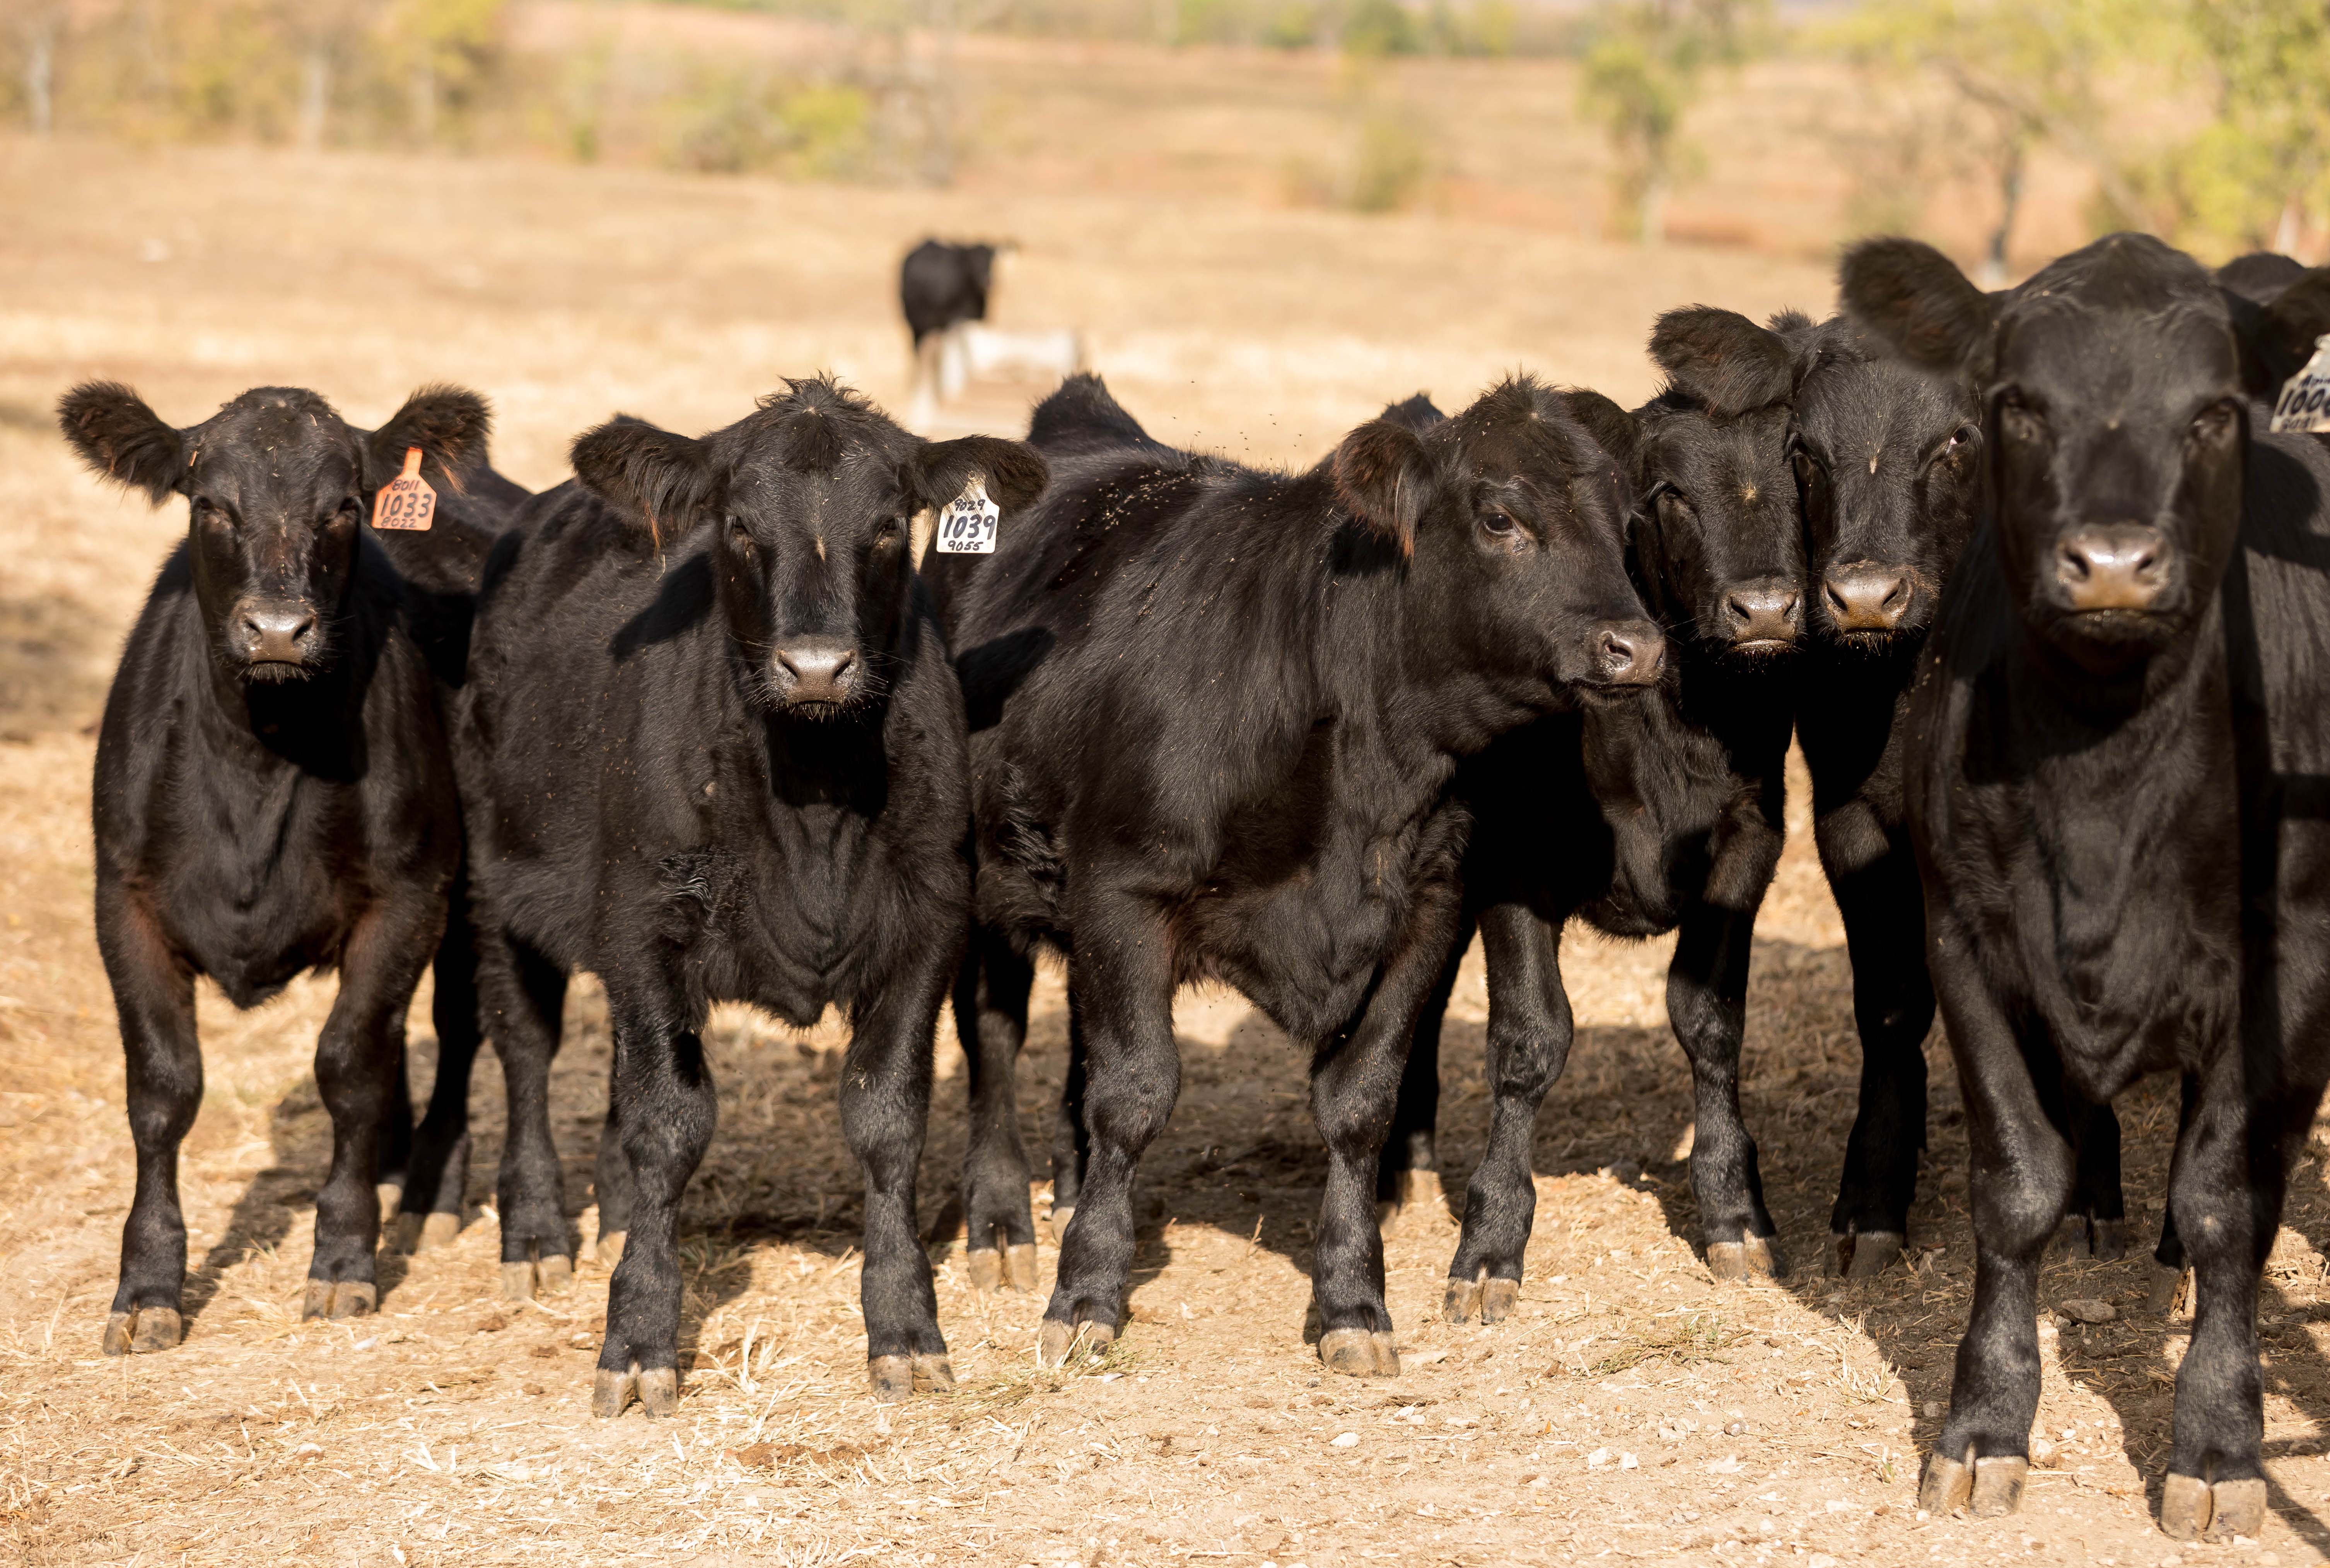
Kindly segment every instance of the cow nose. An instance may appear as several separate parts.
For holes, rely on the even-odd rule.
[[[1832,568],[1823,577],[1823,595],[1831,617],[1838,629],[1890,631],[1897,628],[1909,608],[1912,594],[1906,572],[1863,561]]]
[[[239,621],[245,656],[253,663],[305,664],[308,644],[317,622],[313,610],[296,604],[249,604],[240,611]]]
[[[1735,645],[1792,643],[1798,634],[1802,597],[1795,583],[1786,579],[1767,579],[1738,584],[1728,591],[1723,605],[1725,628]]]
[[[2160,532],[2145,525],[2122,524],[2082,528],[2061,540],[2057,551],[2056,574],[2069,607],[2075,611],[2141,610],[2152,609],[2168,585],[2168,552]]]
[[[1605,623],[1595,638],[1596,670],[1602,683],[1620,686],[1645,686],[1656,681],[1663,660],[1663,638],[1658,629],[1646,620]]]
[[[805,645],[778,650],[774,656],[779,674],[779,684],[787,701],[792,704],[838,704],[847,700],[857,666],[854,650],[843,647]]]

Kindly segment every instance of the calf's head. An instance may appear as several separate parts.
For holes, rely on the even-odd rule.
[[[1920,635],[1931,622],[1940,588],[1971,532],[1978,501],[1981,431],[1975,401],[1961,386],[1903,364],[1840,319],[1818,328],[1812,356],[1795,392],[1790,456],[1803,507],[1812,586],[1810,628],[1834,644],[1873,651]]]
[[[880,697],[913,588],[913,517],[957,498],[976,478],[1007,519],[1034,499],[1048,477],[1042,458],[1023,444],[980,436],[932,444],[901,429],[860,396],[823,377],[790,383],[736,424],[694,439],[621,418],[578,437],[571,458],[582,485],[638,519],[660,543],[705,528],[722,612],[749,696],[766,711],[812,718],[832,716]]]
[[[2321,272],[2294,285],[2264,308],[2228,290],[2192,259],[2147,236],[2121,233],[2060,259],[2013,290],[1985,295],[1931,247],[1899,239],[1867,241],[1848,252],[1842,275],[1846,305],[1856,318],[1912,362],[1959,377],[1981,407],[1984,499],[2002,564],[2023,621],[2034,635],[2091,674],[2115,673],[2177,641],[2197,624],[2229,561],[2241,512],[2249,396],[2268,394],[2288,367],[2321,300],[2330,295]]]
[[[1697,307],[1663,315],[1654,327],[1650,352],[1669,375],[1669,387],[1633,420],[1632,462],[1642,521],[1634,540],[1637,566],[1653,612],[1668,627],[1727,658],[1756,660],[1795,648],[1806,626],[1806,574],[1795,480],[1790,466],[1791,398],[1805,360],[1812,325],[1801,316],[1783,315],[1768,329],[1730,311]]]
[[[1409,624],[1432,666],[1463,670],[1522,707],[1542,710],[1578,695],[1619,694],[1655,682],[1663,658],[1663,638],[1647,619],[1625,574],[1622,549],[1624,496],[1621,474],[1577,417],[1615,408],[1593,393],[1561,393],[1523,377],[1505,382],[1454,417],[1436,421],[1428,405],[1402,404],[1346,437],[1331,462],[1337,493],[1366,536],[1397,554],[1418,601]]]
[[[238,396],[204,422],[182,430],[167,424],[126,385],[93,381],[76,387],[60,401],[60,423],[69,442],[97,473],[161,502],[175,493],[189,499],[192,579],[213,655],[232,675],[247,682],[305,679],[328,666],[365,519],[376,490],[400,473],[408,449],[421,450],[423,477],[440,491],[459,489],[459,467],[485,449],[490,420],[485,401],[473,392],[443,385],[418,391],[380,430],[369,433],[349,427],[322,397],[301,389],[258,388]]]

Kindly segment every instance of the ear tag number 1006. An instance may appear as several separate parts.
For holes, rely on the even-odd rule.
[[[372,524],[375,529],[421,531],[431,527],[437,494],[420,473],[423,455],[421,448],[412,447],[405,453],[403,472],[377,492]]]
[[[2316,433],[2330,432],[2330,334],[2317,338],[2315,354],[2304,368],[2287,383],[2275,409],[2270,428],[2277,432]]]
[[[974,476],[964,490],[941,511],[935,526],[934,545],[938,552],[954,553],[991,553],[995,549],[1000,509],[986,494],[981,478]]]

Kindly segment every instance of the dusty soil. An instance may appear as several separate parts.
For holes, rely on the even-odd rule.
[[[1651,383],[1636,347],[1655,308],[1705,298],[1757,312],[1829,298],[1819,268],[1715,250],[1642,253],[1447,219],[1362,219],[1198,203],[850,192],[539,166],[0,146],[0,1550],[27,1563],[718,1561],[1046,1563],[1666,1562],[1844,1563],[2316,1562],[2330,1544],[2323,1271],[2330,1208],[2318,1164],[2302,1169],[2266,1301],[2273,1521],[2260,1544],[2180,1549],[2151,1526],[2183,1328],[2141,1314],[2146,1265],[2056,1261],[2041,1299],[2105,1299],[2122,1318],[2051,1334],[2041,1428],[2053,1449],[2018,1517],[1981,1525],[1916,1516],[1915,1459],[1945,1399],[1972,1264],[1956,1086],[1937,1038],[1933,1147],[1909,1265],[1850,1287],[1814,1265],[1857,1075],[1841,935],[1798,815],[1756,955],[1746,1100],[1795,1275],[1763,1288],[1713,1283],[1691,1249],[1687,1079],[1662,1015],[1662,946],[1568,945],[1580,1042],[1539,1124],[1539,1218],[1519,1315],[1499,1328],[1450,1327],[1436,1312],[1453,1227],[1413,1214],[1388,1246],[1405,1374],[1381,1384],[1326,1378],[1301,1341],[1321,1166],[1294,1053],[1236,996],[1186,996],[1176,1015],[1189,1071],[1180,1111],[1149,1161],[1132,1327],[1109,1362],[1069,1376],[1032,1366],[1041,1296],[976,1294],[957,1243],[933,1242],[960,1393],[883,1409],[867,1398],[856,1308],[857,1185],[832,1114],[833,1038],[797,1038],[741,1010],[715,1019],[722,1127],[687,1204],[686,1389],[677,1420],[592,1422],[586,1398],[607,1274],[586,1261],[572,1296],[515,1308],[497,1300],[491,1176],[502,1123],[497,1074],[478,1075],[474,1211],[452,1247],[384,1262],[378,1317],[322,1327],[296,1317],[328,1133],[306,1064],[329,989],[308,982],[252,1015],[203,998],[209,1090],[184,1164],[193,1261],[187,1342],[170,1355],[108,1361],[96,1354],[130,1183],[118,1042],[90,930],[86,815],[91,724],[127,621],[183,518],[104,494],[63,455],[44,411],[79,376],[122,375],[183,423],[253,382],[311,383],[369,422],[424,378],[469,381],[498,402],[502,463],[531,485],[557,480],[565,438],[619,406],[687,429],[726,421],[781,373],[829,366],[898,401],[905,357],[886,291],[902,246],[926,230],[1008,229],[1028,247],[1004,316],[1084,326],[1100,369],[1160,435],[1273,460],[1306,460],[1388,398],[1425,386],[1453,401],[1516,364],[1635,399]],[[589,984],[574,991],[555,1107],[579,1238],[595,1232],[588,1176],[607,1063],[603,1013]],[[1460,1182],[1484,1128],[1478,968],[1461,986],[1445,1058],[1444,1150]],[[942,1044],[922,1214],[940,1232],[963,1135],[961,1062]],[[2132,1204],[2156,1216],[2174,1097],[2149,1082],[2126,1100]],[[1032,1132],[1064,1065],[1063,999],[1055,976],[1039,991],[1023,1105]],[[992,388],[960,415],[1009,428],[1025,393]],[[421,1082],[431,1071],[425,996],[412,1020]]]

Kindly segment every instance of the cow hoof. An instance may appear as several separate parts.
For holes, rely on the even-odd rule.
[[[423,1215],[400,1213],[394,1215],[393,1228],[393,1246],[398,1253],[408,1256],[419,1253],[423,1244]]]
[[[1066,1367],[1073,1357],[1087,1355],[1095,1356],[1106,1353],[1117,1337],[1113,1327],[1095,1322],[1067,1323],[1048,1319],[1042,1325],[1037,1344],[1037,1365],[1047,1367]]]
[[[991,1293],[1000,1289],[1002,1275],[1002,1257],[997,1250],[984,1248],[971,1248],[967,1254],[967,1269],[972,1287],[982,1292]]]
[[[2119,1261],[2126,1257],[2130,1244],[2129,1227],[2126,1221],[2098,1219],[2093,1222],[2091,1231],[2091,1244],[2094,1258],[2100,1261]]]
[[[903,1403],[914,1390],[909,1356],[895,1355],[869,1357],[868,1371],[871,1396],[879,1403]]]
[[[2146,1309],[2153,1316],[2164,1318],[2190,1317],[2193,1292],[2193,1276],[2191,1270],[2155,1266],[2147,1293]]]
[[[535,1281],[535,1264],[527,1259],[504,1262],[500,1265],[500,1295],[503,1299],[514,1301],[528,1301],[534,1299]]]
[[[1714,1278],[1720,1280],[1740,1280],[1784,1278],[1787,1270],[1785,1260],[1771,1238],[1749,1235],[1738,1242],[1711,1242],[1707,1249],[1708,1268]]]
[[[1975,1471],[1967,1463],[1947,1458],[1937,1451],[1928,1454],[1917,1497],[1918,1510],[1937,1517],[1955,1512],[1971,1499]]]
[[[1062,1244],[1075,1213],[1075,1204],[1063,1207],[1056,1206],[1050,1214],[1049,1223],[1056,1246]]]
[[[1036,1291],[1038,1284],[1037,1245],[1030,1242],[1012,1244],[1005,1250],[1003,1273],[1004,1281],[1013,1289],[1028,1292]]]
[[[2088,1221],[2083,1214],[2069,1214],[2060,1220],[2050,1244],[2050,1252],[2075,1256],[2090,1253],[2091,1250]]]
[[[539,1294],[554,1296],[564,1295],[572,1290],[573,1280],[573,1264],[571,1257],[564,1253],[552,1253],[540,1257],[535,1263],[535,1286]]]
[[[1968,1512],[1976,1518],[1999,1517],[2018,1511],[2031,1467],[2027,1457],[2001,1455],[1977,1458]]]
[[[912,1388],[915,1393],[952,1393],[956,1384],[949,1356],[943,1353],[917,1353],[911,1356]]]
[[[336,1319],[368,1315],[375,1309],[377,1295],[376,1286],[371,1282],[336,1281],[309,1278],[306,1283],[302,1311],[302,1319]]]
[[[1479,1311],[1482,1288],[1478,1281],[1453,1278],[1448,1280],[1444,1299],[1444,1318],[1448,1322],[1460,1325],[1470,1322]]]
[[[627,1371],[617,1371],[601,1367],[595,1371],[591,1410],[594,1417],[610,1419],[620,1416],[638,1393],[638,1375],[636,1367]]]
[[[376,1184],[375,1194],[379,1212],[384,1217],[397,1215],[403,1203],[403,1190],[400,1184],[384,1182]]]
[[[678,1379],[677,1370],[672,1368],[650,1369],[637,1373],[636,1397],[650,1419],[663,1419],[676,1415],[678,1400]]]
[[[1428,1169],[1407,1169],[1397,1173],[1393,1195],[1378,1203],[1378,1229],[1388,1233],[1405,1214],[1427,1214],[1443,1219],[1446,1217],[1445,1192],[1438,1171]]]
[[[1481,1321],[1485,1326],[1501,1322],[1513,1312],[1518,1301],[1519,1280],[1492,1278],[1482,1283],[1479,1305]]]
[[[620,1231],[601,1233],[594,1241],[593,1260],[611,1271],[620,1264],[624,1250],[627,1233]]]
[[[1902,1254],[1907,1241],[1903,1233],[1885,1231],[1859,1232],[1847,1239],[1849,1257],[1845,1259],[1842,1272],[1849,1279],[1864,1280],[1879,1277]]]
[[[2169,1473],[2164,1479],[2159,1527],[2169,1536],[2182,1540],[2196,1540],[2211,1525],[2214,1507],[2210,1485],[2199,1478]]]
[[[1399,1375],[1400,1365],[1394,1336],[1389,1333],[1347,1328],[1329,1331],[1321,1336],[1317,1346],[1320,1361],[1329,1371],[1343,1375],[1393,1377]]]
[[[2266,1481],[2260,1478],[2218,1481],[2210,1488],[2213,1508],[2202,1539],[2214,1543],[2230,1543],[2236,1535],[2255,1539],[2262,1535],[2268,1500]]]
[[[153,1353],[175,1348],[182,1340],[182,1320],[179,1311],[165,1307],[149,1307],[110,1314],[101,1341],[102,1353],[109,1356]]]

